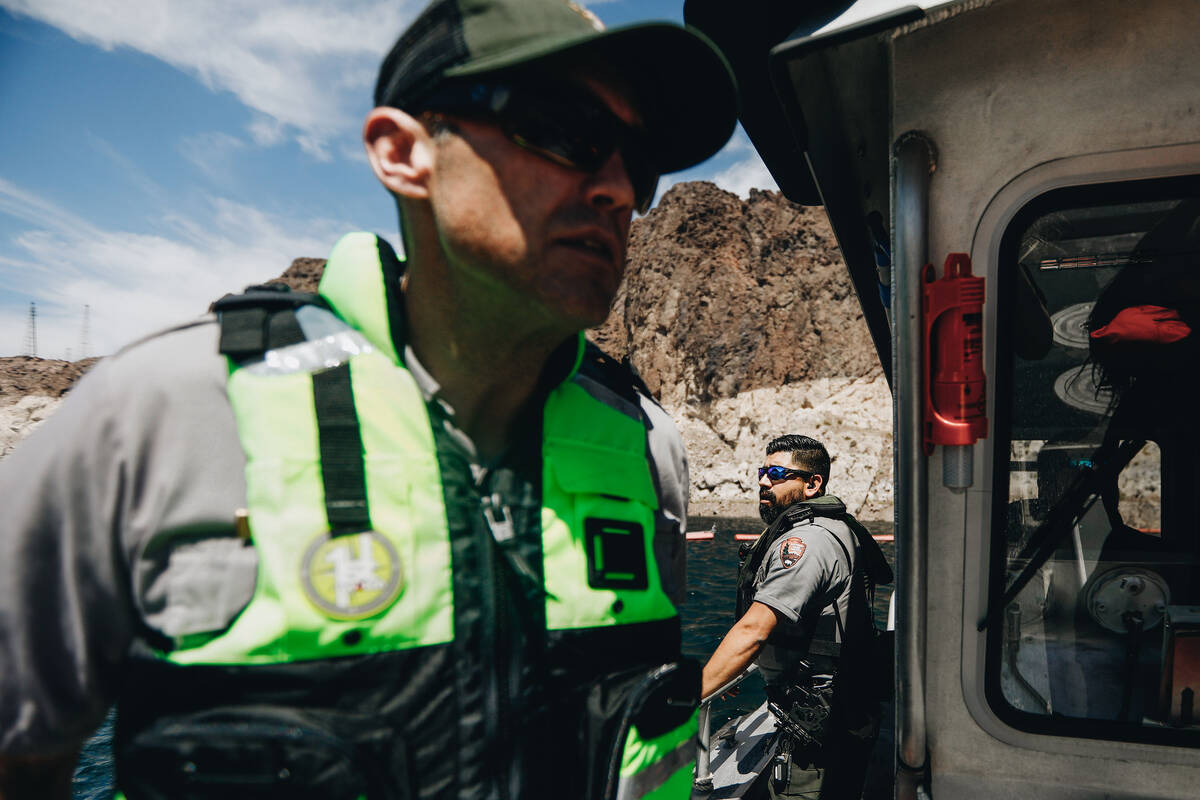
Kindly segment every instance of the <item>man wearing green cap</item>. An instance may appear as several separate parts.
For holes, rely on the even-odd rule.
[[[364,135],[371,168],[397,203],[403,235],[403,259],[378,236],[351,233],[335,245],[316,296],[257,287],[214,304],[217,315],[152,336],[108,358],[81,382],[56,416],[0,465],[0,489],[9,513],[0,557],[0,797],[67,797],[73,754],[116,700],[114,749],[118,789],[130,798],[397,798],[688,797],[699,669],[681,660],[679,624],[687,479],[681,439],[635,375],[586,343],[581,331],[604,320],[621,278],[631,213],[649,207],[660,174],[696,164],[723,146],[735,123],[734,87],[726,64],[707,40],[680,26],[654,23],[606,32],[593,15],[568,0],[435,0],[401,37],[383,63]]]

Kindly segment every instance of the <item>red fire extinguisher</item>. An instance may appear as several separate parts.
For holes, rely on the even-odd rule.
[[[935,445],[968,447],[987,435],[988,423],[986,411],[986,378],[983,368],[983,337],[982,318],[985,290],[983,277],[972,276],[970,256],[965,253],[951,253],[946,258],[943,277],[938,280],[932,263],[925,266],[922,304],[925,371],[924,449],[927,455],[932,453]],[[966,483],[961,485],[970,486],[970,475],[964,475]]]

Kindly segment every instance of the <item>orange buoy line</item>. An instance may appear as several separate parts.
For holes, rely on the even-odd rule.
[[[738,533],[733,536],[735,541],[753,541],[757,539],[760,534],[746,533]],[[894,534],[873,534],[872,537],[876,542],[894,542]],[[696,538],[710,539],[714,537],[708,532],[701,532],[703,536],[697,536]],[[688,532],[688,539],[692,541],[693,533]]]

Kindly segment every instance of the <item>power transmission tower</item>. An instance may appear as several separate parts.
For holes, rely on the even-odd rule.
[[[83,359],[88,357],[89,347],[90,319],[90,306],[85,304],[84,308],[79,349],[77,359]]]
[[[28,356],[37,357],[37,351],[36,310],[36,303],[30,302],[29,314],[25,336],[24,349],[24,354]]]

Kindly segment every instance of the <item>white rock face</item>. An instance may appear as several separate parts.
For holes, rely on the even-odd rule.
[[[855,517],[868,521],[891,520],[893,513],[892,399],[885,379],[879,374],[862,378],[823,378],[796,382],[781,387],[759,389],[708,403],[666,407],[679,427],[688,452],[691,483],[691,515],[698,529],[704,516],[757,516],[757,482],[755,470],[763,461],[766,444],[775,437],[790,432],[809,435],[825,444],[832,457],[829,491],[842,499]],[[1150,530],[1160,528],[1160,452],[1152,442],[1119,477],[1121,511],[1127,525]],[[55,411],[63,399],[30,394],[0,407],[0,459]],[[1011,500],[1038,496],[1033,472],[1012,473]],[[1042,442],[1014,443],[1012,460],[1034,462]]]
[[[831,493],[840,497],[855,516],[872,521],[892,518],[892,458],[891,399],[883,375],[866,378],[825,378],[799,382],[776,388],[755,390],[707,404],[667,408],[679,426],[687,448],[690,466],[693,515],[714,514],[757,516],[757,481],[754,471],[762,462],[767,442],[784,433],[803,433],[824,442],[832,457]],[[6,455],[57,408],[62,399],[31,395],[0,407],[0,457]]]
[[[680,429],[687,447],[691,473],[693,517],[709,514],[757,516],[757,480],[755,471],[764,458],[766,444],[776,436],[789,433],[806,434],[824,443],[832,458],[829,491],[842,499],[850,512],[860,519],[879,520],[892,518],[892,402],[886,381],[881,374],[864,378],[824,378],[792,383],[779,388],[759,389],[701,405],[668,408]]]
[[[27,395],[8,405],[0,406],[0,457],[7,455],[21,440],[27,436],[51,414],[61,403],[62,399],[36,395]]]

